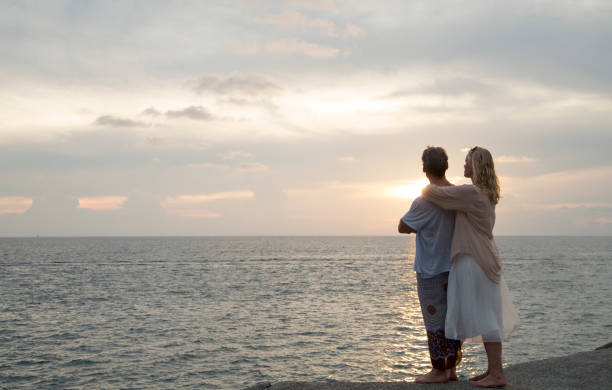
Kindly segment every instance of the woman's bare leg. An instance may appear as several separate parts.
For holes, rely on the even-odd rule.
[[[449,381],[447,370],[432,368],[432,370],[426,374],[420,376],[415,379],[415,383],[444,383]]]
[[[484,346],[487,353],[488,365],[487,375],[478,380],[470,380],[471,385],[479,387],[502,387],[507,385],[507,381],[503,371],[502,362],[502,342],[484,342]]]
[[[415,383],[444,383],[450,381],[457,381],[458,379],[454,368],[446,369],[443,370],[434,368],[426,374],[420,376],[415,379]]]
[[[486,377],[489,373],[488,369],[487,371],[485,371],[485,372],[475,376],[468,379],[471,381],[478,381]]]

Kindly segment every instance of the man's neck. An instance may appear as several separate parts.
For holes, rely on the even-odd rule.
[[[439,186],[451,186],[452,184],[447,180],[445,176],[440,177],[430,176],[428,175],[427,177],[429,180],[431,184]]]

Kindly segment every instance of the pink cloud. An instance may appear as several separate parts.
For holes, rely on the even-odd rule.
[[[204,194],[181,195],[176,197],[169,197],[161,202],[162,207],[167,208],[185,205],[190,205],[219,200],[232,199],[240,199],[253,198],[255,194],[251,191],[233,191],[231,192],[223,192]]]
[[[601,224],[601,225],[612,224],[612,218],[605,218],[601,217],[603,218],[598,218],[591,220],[594,222]]]
[[[31,207],[32,203],[32,199],[24,197],[0,197],[0,215],[16,213],[22,213],[26,211]]]
[[[126,202],[128,198],[124,196],[107,196],[103,197],[84,197],[78,198],[78,208],[84,209],[88,209],[94,211],[105,211],[114,210],[122,208],[124,203]]]
[[[274,15],[258,19],[261,23],[281,26],[287,28],[307,28],[319,30],[327,34],[328,36],[340,38],[347,37],[355,38],[363,34],[363,30],[357,26],[348,23],[344,28],[340,28],[332,21],[328,19],[318,18],[311,18],[294,10],[288,10],[280,14]]]
[[[301,54],[316,58],[331,58],[335,57],[339,54],[339,50],[337,48],[329,47],[292,38],[283,38],[278,40],[265,43],[265,51],[276,53]]]

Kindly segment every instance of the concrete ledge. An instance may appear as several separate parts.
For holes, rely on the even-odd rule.
[[[512,390],[542,390],[555,389],[562,390],[585,389],[612,389],[612,342],[593,351],[577,353],[572,355],[512,365],[504,368],[509,384],[505,389]],[[248,390],[408,390],[415,389],[438,390],[475,389],[465,381],[426,385],[404,382],[280,382],[273,384],[266,382],[248,388]]]

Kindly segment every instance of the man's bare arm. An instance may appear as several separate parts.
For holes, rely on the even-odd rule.
[[[416,233],[418,232],[403,222],[404,221],[400,219],[400,221],[398,227],[398,232],[400,233],[404,233],[408,234],[412,233]]]

